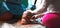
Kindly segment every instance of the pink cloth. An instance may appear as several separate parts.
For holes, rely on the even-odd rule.
[[[42,23],[49,28],[60,28],[60,13],[47,13],[47,14],[43,16]]]

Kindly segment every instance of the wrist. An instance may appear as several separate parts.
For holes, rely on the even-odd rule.
[[[38,15],[35,15],[35,17],[38,17]]]

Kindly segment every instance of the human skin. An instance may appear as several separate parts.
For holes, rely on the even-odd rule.
[[[6,12],[4,13],[0,16],[0,21],[10,21],[8,20],[12,19],[13,16],[14,15],[9,12]]]

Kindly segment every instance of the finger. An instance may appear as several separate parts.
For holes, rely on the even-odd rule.
[[[31,19],[35,19],[35,16],[32,16]]]

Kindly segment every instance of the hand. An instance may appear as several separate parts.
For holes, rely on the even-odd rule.
[[[31,19],[35,19],[40,18],[44,16],[44,14],[38,14],[33,16],[32,15]]]
[[[23,25],[30,24],[31,23],[30,20],[33,15],[30,11],[31,10],[28,10],[23,13],[21,21],[18,21],[18,24]]]
[[[28,10],[24,12],[22,16],[24,18],[25,16],[25,19],[28,18],[30,19],[33,15],[33,13],[29,10]]]
[[[31,17],[31,19],[35,19],[38,18],[38,15],[35,15]]]

